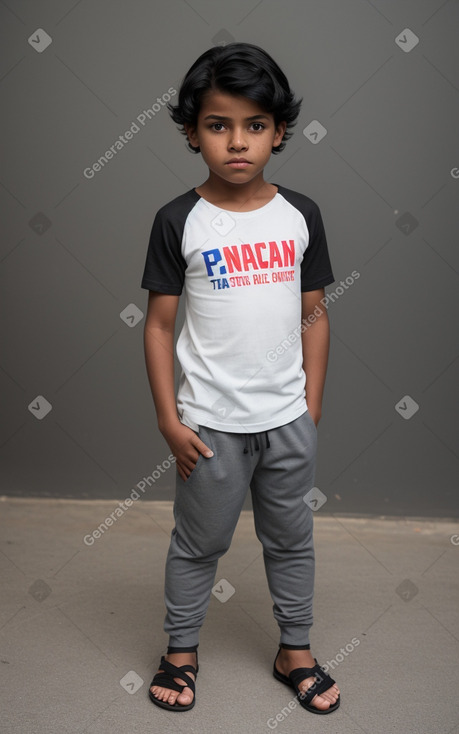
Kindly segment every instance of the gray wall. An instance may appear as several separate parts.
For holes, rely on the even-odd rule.
[[[457,396],[459,229],[459,56],[457,38],[459,3],[455,0],[313,0],[309,2],[174,0],[167,2],[7,0],[0,5],[2,59],[0,77],[2,159],[0,197],[2,211],[1,276],[2,311],[0,373],[3,401],[0,446],[3,494],[122,499],[147,475],[153,476],[147,499],[173,498],[174,468],[167,468],[168,448],[158,431],[144,364],[142,330],[148,294],[139,287],[151,225],[157,207],[205,179],[203,161],[187,152],[184,140],[159,102],[199,54],[212,45],[234,39],[262,45],[281,64],[304,103],[296,133],[281,156],[274,157],[266,172],[268,179],[307,194],[321,205],[337,282],[326,290],[337,295],[329,307],[332,341],[323,418],[320,425],[317,486],[328,497],[320,512],[457,517]],[[134,135],[91,179],[83,173],[131,126]],[[137,118],[155,104],[155,115],[140,125]],[[324,137],[314,135],[316,120],[327,130]],[[359,276],[338,287],[355,270]]]

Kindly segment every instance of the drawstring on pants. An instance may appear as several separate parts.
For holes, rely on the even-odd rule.
[[[255,450],[259,452],[259,445],[257,437],[257,434],[245,434],[245,445],[243,451],[244,454],[246,454],[250,451],[251,456],[253,456],[253,449],[251,439],[252,435],[255,442]],[[268,433],[266,430],[264,433],[266,441],[266,449],[270,448],[270,443]]]

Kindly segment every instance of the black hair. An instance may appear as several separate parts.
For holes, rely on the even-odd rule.
[[[285,144],[292,134],[290,130],[296,123],[302,100],[296,99],[290,88],[287,78],[277,64],[266,51],[252,44],[235,42],[224,46],[216,46],[203,53],[193,64],[183,79],[179,92],[178,102],[176,106],[168,103],[167,107],[174,122],[181,126],[179,131],[186,135],[184,124],[196,127],[202,98],[209,90],[213,90],[246,97],[255,101],[267,112],[273,114],[275,126],[285,120],[287,124],[286,131],[280,144],[272,149],[272,153],[279,153],[285,148]],[[195,153],[199,153],[201,148],[192,146],[188,140],[188,147]]]

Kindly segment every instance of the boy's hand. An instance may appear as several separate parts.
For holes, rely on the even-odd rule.
[[[314,422],[317,428],[321,415],[321,409],[314,408],[316,407],[314,406],[310,406],[308,403],[308,408],[310,415]]]
[[[175,456],[178,471],[181,478],[186,481],[195,467],[200,454],[207,458],[211,458],[214,455],[212,451],[199,437],[192,429],[179,422],[172,427],[168,427],[161,431],[171,450]]]

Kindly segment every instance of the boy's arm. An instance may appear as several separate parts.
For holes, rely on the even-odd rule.
[[[302,322],[308,326],[302,333],[303,367],[307,377],[306,384],[306,398],[309,411],[316,425],[320,420],[322,409],[322,400],[327,368],[329,348],[329,325],[328,314],[321,301],[324,297],[324,288],[302,293]],[[311,323],[305,320],[312,315]],[[316,315],[320,310],[320,316]],[[314,315],[315,308],[317,309]]]
[[[213,455],[210,449],[202,442],[194,431],[180,422],[176,406],[174,378],[174,331],[179,299],[179,296],[169,295],[150,291],[144,330],[144,347],[147,372],[155,406],[159,428],[176,458],[177,466],[180,475],[185,481],[194,469],[200,453],[208,458]]]

